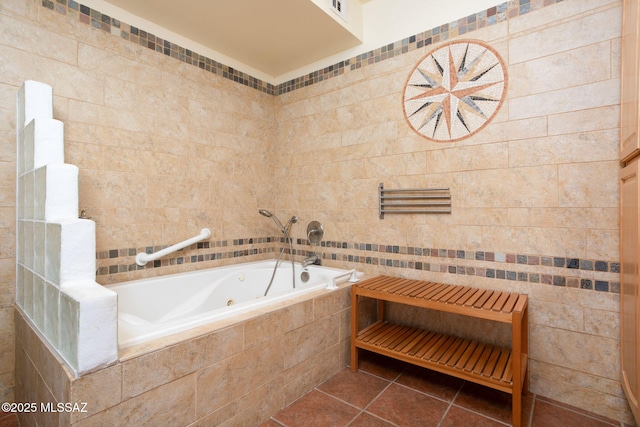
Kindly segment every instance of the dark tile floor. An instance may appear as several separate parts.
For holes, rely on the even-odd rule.
[[[511,395],[448,376],[362,351],[359,370],[356,374],[346,368],[273,416],[259,427],[389,427],[393,426],[440,427],[503,427],[511,424]],[[522,426],[527,427],[582,427],[621,426],[621,423],[535,395],[526,394],[523,399],[523,411]]]
[[[16,414],[12,413],[6,413],[0,412],[0,427],[19,427],[18,419]]]
[[[260,427],[385,427],[398,426],[435,427],[504,427],[511,424],[511,399],[509,395],[428,370],[412,366],[384,357],[362,352],[359,371],[355,374],[346,368],[264,422]],[[523,427],[599,427],[622,426],[621,423],[535,395],[528,394],[523,397]],[[13,414],[0,414],[0,427],[18,427],[17,417]]]

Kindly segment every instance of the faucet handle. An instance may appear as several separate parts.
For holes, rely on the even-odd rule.
[[[307,227],[307,238],[311,244],[319,244],[323,237],[323,228],[322,224],[317,221],[311,221]]]

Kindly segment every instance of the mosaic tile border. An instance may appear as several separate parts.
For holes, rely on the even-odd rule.
[[[444,259],[427,262],[409,260],[389,259],[382,257],[341,254],[322,254],[323,259],[352,262],[404,269],[419,270],[443,273],[468,275],[522,282],[526,282],[616,293],[620,293],[620,285],[618,281],[601,280],[577,277],[570,272],[619,273],[621,268],[619,262],[548,256],[512,254],[511,253],[406,247],[369,244],[353,244],[338,242],[326,242],[328,247],[352,249],[394,254]],[[545,274],[515,270],[509,267],[510,263],[514,267],[519,265],[551,267],[559,269],[557,274]],[[466,266],[456,263],[463,260],[471,261],[492,262],[491,266],[483,267]],[[506,264],[505,268],[495,268],[495,263]]]
[[[305,75],[280,84],[276,86],[261,80],[166,40],[137,27],[127,24],[72,0],[42,0],[42,6],[129,41],[235,82],[274,96],[286,93],[324,81],[330,78],[410,52],[414,50],[505,21],[563,1],[564,0],[509,0],[485,10],[386,45]]]
[[[276,250],[274,246],[262,248],[224,250],[224,248],[250,245],[276,243],[276,238],[269,237],[253,238],[236,239],[229,241],[225,240],[209,242],[200,242],[176,252],[177,256],[163,258],[149,263],[145,266],[140,266],[135,263],[135,257],[138,252],[154,253],[169,246],[150,246],[138,248],[113,249],[97,252],[96,257],[98,266],[96,274],[101,276],[147,269],[201,262],[237,258],[255,255],[272,253]],[[185,252],[196,250],[196,254],[185,255]],[[209,250],[217,248],[223,248],[213,252]]]
[[[512,253],[447,249],[332,241],[322,241],[319,250],[312,251],[308,241],[297,238],[294,256],[307,256],[313,252],[323,259],[403,269],[428,271],[448,274],[478,276],[487,278],[584,289],[603,292],[620,293],[619,281],[601,280],[591,277],[579,277],[575,274],[620,273],[620,262],[564,257],[518,254]],[[162,249],[160,246],[156,247],[117,249],[102,251],[97,254],[98,264],[111,264],[99,266],[97,276],[108,275],[146,269],[217,260],[242,258],[255,255],[276,253],[276,245],[285,243],[284,238],[268,237],[260,237],[197,243],[187,250],[196,250],[196,254],[184,255],[155,261],[143,267],[137,265],[134,260],[135,254],[141,250],[149,253]],[[521,266],[534,266],[549,267],[555,269],[553,273],[517,271]],[[464,261],[487,263],[484,267],[460,265]],[[242,246],[272,244],[270,247],[250,248],[242,248]],[[371,252],[371,255],[356,254],[355,252]],[[391,258],[382,254],[392,254]],[[290,253],[286,247],[285,252]]]
[[[98,11],[81,4],[73,0],[42,0],[42,6],[46,8],[76,19],[81,22],[136,44],[194,66],[225,78],[268,94],[274,95],[277,91],[275,86],[228,66],[206,57],[134,26],[122,22]]]

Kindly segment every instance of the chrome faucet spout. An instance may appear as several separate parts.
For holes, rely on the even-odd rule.
[[[320,265],[320,258],[316,255],[310,255],[309,257],[305,258],[302,262],[302,264],[303,268],[307,268],[310,265]]]

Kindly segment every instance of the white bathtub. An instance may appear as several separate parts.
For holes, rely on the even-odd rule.
[[[300,280],[303,269],[300,264],[295,264],[296,288],[292,287],[291,263],[283,261],[278,268],[276,276],[267,296],[264,296],[276,261],[260,261],[229,266],[120,283],[106,286],[118,294],[118,344],[121,349],[185,330],[282,301],[304,293],[324,288],[333,289],[339,283],[356,280],[363,274],[355,271],[315,266],[310,266],[305,270],[310,274],[307,283]]]

